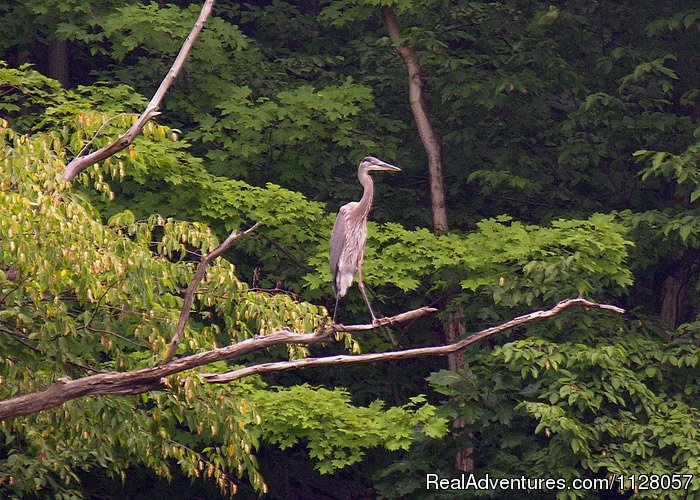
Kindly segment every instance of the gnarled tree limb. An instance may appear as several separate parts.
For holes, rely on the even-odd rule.
[[[133,125],[115,141],[104,147],[85,156],[80,155],[73,159],[66,167],[63,174],[63,181],[71,182],[80,172],[92,165],[108,158],[130,145],[141,132],[149,120],[161,113],[157,110],[170,87],[177,77],[184,63],[195,40],[201,31],[211,12],[215,0],[206,0],[196,22],[181,48],[173,64],[146,108]]]
[[[283,329],[264,336],[257,336],[231,345],[184,357],[168,363],[129,372],[112,372],[93,375],[74,380],[62,379],[47,389],[16,397],[0,402],[0,421],[34,413],[61,405],[66,402],[83,396],[109,394],[138,394],[167,387],[165,377],[208,364],[241,356],[280,344],[297,344],[312,345],[331,339],[336,331],[361,331],[375,329],[377,325],[367,324],[363,325],[337,325],[325,327],[313,333],[299,333]],[[424,307],[391,317],[380,319],[380,324],[385,325],[411,320],[437,310]]]
[[[553,316],[573,306],[581,306],[613,311],[620,314],[625,313],[623,309],[610,305],[594,303],[581,298],[561,301],[552,309],[533,312],[513,319],[505,323],[484,330],[455,343],[441,346],[418,348],[387,352],[356,355],[342,355],[320,358],[307,358],[289,361],[264,363],[220,374],[202,374],[203,378],[212,383],[223,383],[232,381],[255,374],[283,371],[313,366],[361,363],[432,356],[442,356],[457,352],[470,345],[502,331]]]
[[[75,380],[63,379],[45,390],[24,395],[0,402],[0,421],[33,413],[58,406],[70,400],[89,395],[112,394],[136,394],[167,388],[165,377],[218,361],[230,359],[281,344],[297,344],[312,345],[328,340],[338,331],[363,331],[375,329],[377,324],[359,325],[336,325],[324,327],[313,333],[298,333],[287,330],[280,330],[264,336],[257,336],[232,345],[193,355],[153,367],[127,372],[102,373]],[[486,329],[456,343],[449,345],[353,356],[334,356],[326,358],[313,358],[275,363],[266,363],[223,374],[204,374],[205,380],[214,383],[226,382],[254,374],[294,369],[306,366],[358,363],[449,354],[499,332],[556,315],[569,308],[576,306],[606,310],[621,314],[625,311],[615,306],[595,303],[581,298],[564,300],[549,310],[538,311],[521,316],[500,325]],[[433,308],[425,307],[378,320],[381,326],[406,321],[437,311]]]
[[[234,230],[228,236],[218,247],[203,257],[198,267],[194,277],[188,286],[178,324],[177,330],[171,341],[163,362],[166,363],[172,361],[178,346],[183,339],[185,327],[190,314],[196,288],[204,277],[208,266],[211,262],[229,249],[236,240],[256,230],[262,224],[258,222],[248,229],[241,233],[239,233]]]

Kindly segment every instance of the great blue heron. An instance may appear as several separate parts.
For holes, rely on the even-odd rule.
[[[359,202],[351,202],[340,207],[330,239],[330,265],[332,276],[332,283],[336,298],[333,320],[335,324],[339,298],[344,296],[351,285],[355,274],[358,273],[358,285],[370,312],[373,322],[377,320],[365,291],[362,275],[362,262],[367,236],[367,218],[372,205],[374,190],[373,182],[369,174],[370,171],[401,171],[398,167],[386,163],[374,157],[368,156],[362,160],[358,168],[358,178],[365,191]]]

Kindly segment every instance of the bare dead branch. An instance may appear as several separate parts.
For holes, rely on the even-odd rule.
[[[211,12],[215,0],[206,0],[198,18],[190,33],[183,44],[173,64],[146,108],[133,125],[122,135],[112,143],[94,152],[84,156],[80,154],[67,165],[64,171],[63,180],[69,182],[73,180],[78,174],[88,167],[109,157],[129,146],[141,132],[149,120],[161,113],[157,109],[181,70],[195,40],[201,31]]]
[[[377,323],[361,325],[335,325],[324,327],[313,333],[298,333],[287,330],[280,330],[268,335],[254,337],[232,345],[192,355],[167,363],[135,371],[102,373],[74,380],[62,379],[45,390],[23,395],[0,402],[0,421],[34,413],[58,406],[70,400],[89,395],[114,394],[121,395],[138,394],[168,388],[165,377],[212,363],[245,355],[280,344],[295,344],[312,345],[331,339],[336,331],[367,331],[378,327]],[[538,311],[521,316],[500,325],[486,329],[456,343],[448,345],[352,356],[343,355],[324,358],[311,358],[275,363],[266,363],[222,374],[203,374],[205,380],[214,383],[227,382],[254,374],[281,371],[315,365],[329,365],[380,361],[450,354],[497,333],[556,315],[569,308],[577,306],[611,311],[620,314],[626,311],[613,305],[599,304],[580,298],[561,301],[551,309]],[[388,325],[410,320],[437,311],[433,308],[424,307],[391,317],[379,319],[379,325]]]
[[[331,339],[337,331],[356,331],[371,330],[378,325],[364,324],[366,325],[335,325],[324,327],[313,333],[299,333],[288,330],[279,330],[268,335],[254,337],[235,344],[188,356],[167,363],[128,372],[112,372],[93,375],[74,380],[60,379],[47,389],[0,401],[0,421],[34,413],[58,406],[70,400],[89,395],[115,394],[119,395],[138,394],[154,390],[167,388],[165,377],[215,362],[238,357],[281,344],[295,344],[312,345]],[[379,319],[381,324],[392,324],[413,319],[437,310],[424,307],[413,311],[409,311],[392,317]]]
[[[204,277],[209,264],[229,249],[236,240],[256,230],[262,224],[258,222],[240,234],[234,230],[227,237],[218,247],[203,257],[195,273],[194,277],[188,286],[178,324],[177,330],[170,344],[164,359],[163,364],[172,361],[179,344],[183,339],[185,327],[190,314],[195,292],[197,287]]]
[[[455,343],[441,346],[418,348],[396,351],[356,355],[342,355],[319,358],[307,358],[289,361],[265,363],[243,368],[230,372],[218,374],[201,374],[204,379],[212,383],[225,383],[256,374],[284,371],[312,366],[316,366],[374,362],[432,356],[444,356],[461,350],[468,346],[494,334],[556,315],[573,306],[580,306],[612,311],[619,314],[624,314],[625,310],[611,305],[594,303],[582,298],[563,300],[549,310],[541,310],[517,317],[505,323],[484,330]]]
[[[386,326],[413,320],[423,316],[437,311],[437,309],[430,307],[422,307],[417,309],[408,311],[389,317],[378,318],[373,324],[351,325],[347,325],[337,324],[333,326],[334,331],[341,332],[352,332],[373,330],[379,327]]]

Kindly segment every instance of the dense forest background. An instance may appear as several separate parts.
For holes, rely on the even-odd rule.
[[[0,5],[0,398],[38,391],[58,381],[114,370],[132,370],[157,364],[175,331],[185,292],[199,258],[232,230],[263,223],[211,267],[196,297],[179,357],[287,328],[306,333],[320,326],[334,302],[327,262],[328,240],[338,206],[361,196],[355,168],[364,155],[373,155],[403,168],[399,174],[378,174],[364,269],[374,303],[384,316],[430,304],[441,312],[413,322],[351,335],[315,347],[284,346],[206,367],[207,372],[224,372],[246,363],[360,352],[379,352],[446,343],[566,298],[580,296],[626,308],[625,316],[578,308],[486,339],[455,356],[371,364],[330,366],[244,378],[228,384],[209,384],[194,371],[172,377],[170,389],[133,396],[87,397],[0,424],[0,497],[195,498],[268,493],[273,498],[453,498],[477,493],[426,491],[425,474],[507,477],[597,478],[651,474],[695,474],[694,483],[662,495],[684,497],[700,490],[700,324],[698,320],[700,225],[700,11],[695,3],[603,0],[444,2],[352,0],[241,2],[219,0],[158,116],[129,148],[81,173],[72,185],[60,181],[64,166],[76,155],[110,143],[132,124],[165,75],[201,10],[201,1],[29,0]],[[439,177],[421,139],[409,98],[407,66],[397,47],[410,48],[419,64],[424,104],[441,150]],[[355,286],[338,313],[340,323],[367,323],[368,312]],[[659,498],[661,483],[654,483],[637,495]],[[391,41],[387,23],[394,19],[400,38]],[[569,490],[559,497],[591,496],[590,492]]]

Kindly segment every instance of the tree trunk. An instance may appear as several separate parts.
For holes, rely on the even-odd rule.
[[[444,327],[445,331],[446,343],[448,344],[456,342],[458,338],[466,334],[466,328],[463,323],[464,315],[464,311],[462,305],[457,305],[455,312],[448,313],[448,320]],[[472,472],[474,468],[474,461],[471,457],[474,451],[474,447],[466,447],[460,451],[455,455],[453,463],[455,468],[463,472]],[[456,419],[452,425],[452,434],[457,438],[464,436],[470,439],[474,438],[471,429],[472,420],[466,419]],[[448,370],[455,371],[465,367],[463,351],[458,351],[448,355]]]
[[[466,329],[462,321],[464,318],[464,311],[461,305],[458,305],[456,311],[452,313],[448,313],[448,319],[444,327],[446,344],[450,344],[455,342],[457,338],[466,334]],[[448,369],[454,371],[464,367],[464,357],[462,352],[456,352],[448,355]]]
[[[55,41],[49,46],[48,55],[48,76],[59,81],[64,88],[71,86],[68,41]]]
[[[442,154],[440,142],[434,132],[428,113],[423,94],[423,83],[419,61],[414,49],[405,44],[399,42],[401,34],[393,8],[389,6],[382,6],[383,17],[390,37],[398,54],[402,57],[407,69],[409,84],[409,101],[419,135],[427,156],[429,172],[432,216],[434,230],[439,233],[447,231],[448,227],[445,200],[444,178],[442,168]]]
[[[696,269],[698,254],[692,251],[682,250],[671,255],[665,265],[661,275],[660,306],[660,316],[669,328],[674,329],[690,317],[690,294],[692,289],[691,278]]]
[[[441,145],[433,129],[428,113],[423,93],[423,83],[419,60],[413,48],[399,41],[401,34],[394,10],[389,6],[383,6],[382,11],[387,30],[396,50],[403,60],[407,68],[409,88],[409,101],[420,138],[427,156],[430,182],[431,208],[434,232],[439,233],[446,232],[448,228],[445,200]],[[451,344],[466,331],[462,322],[464,315],[462,307],[458,306],[456,312],[448,314],[448,320],[443,326],[447,344]],[[472,458],[473,448],[467,447],[455,455],[454,460],[455,469],[470,473],[475,465]],[[471,438],[470,421],[458,418],[453,424],[453,435],[458,436],[465,434]],[[459,351],[448,355],[448,369],[454,371],[463,367],[463,354]]]
[[[427,156],[430,182],[431,206],[434,232],[439,233],[449,230],[447,220],[441,146],[432,126],[423,94],[423,82],[419,60],[413,48],[400,42],[401,32],[397,21],[395,12],[391,6],[383,6],[382,11],[384,20],[391,40],[397,52],[403,60],[407,68],[409,88],[409,102],[420,138]],[[447,322],[444,326],[446,339],[448,343],[452,342],[455,338],[464,333],[464,328],[461,322],[463,315],[463,311],[460,306],[455,314],[450,314]],[[448,367],[452,370],[459,368],[461,355],[456,353],[448,356]]]

